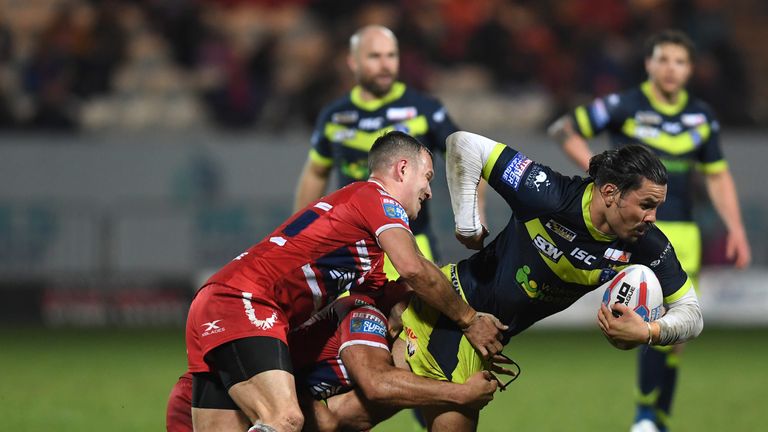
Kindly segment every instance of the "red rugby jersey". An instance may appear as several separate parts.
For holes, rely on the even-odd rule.
[[[376,239],[386,229],[401,228],[410,231],[408,217],[403,207],[375,181],[353,183],[309,205],[295,214],[268,236],[226,265],[206,282],[221,284],[254,294],[254,298],[267,298],[275,301],[287,315],[291,328],[300,324],[344,291],[378,289],[386,280],[383,270],[384,254]]]

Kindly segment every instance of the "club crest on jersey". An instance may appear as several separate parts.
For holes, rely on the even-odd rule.
[[[382,337],[386,337],[386,329],[383,322],[379,318],[374,315],[366,313],[354,313],[350,321],[350,333],[356,333],[373,334]]]
[[[522,176],[526,169],[533,161],[521,153],[517,153],[512,159],[506,167],[502,176],[502,180],[506,182],[516,190],[518,189],[522,178]]]
[[[412,106],[408,107],[394,107],[387,109],[386,114],[386,118],[390,121],[400,121],[407,120],[413,118],[417,116],[417,109]]]
[[[551,219],[544,225],[548,228],[553,232],[559,236],[570,242],[572,242],[576,237],[576,233],[555,221]]]
[[[628,263],[632,254],[629,252],[612,248],[607,248],[604,254],[604,258],[614,261],[624,263]]]
[[[381,197],[382,207],[386,216],[390,218],[402,220],[407,226],[409,223],[409,219],[405,210],[397,201],[387,198]]]
[[[357,122],[359,117],[357,111],[342,111],[333,114],[331,120],[333,123],[346,124],[351,124]]]
[[[529,173],[526,178],[526,183],[525,183],[528,188],[535,188],[539,192],[541,186],[549,186],[550,182],[546,173],[540,166],[534,165]]]
[[[663,122],[663,118],[657,113],[653,111],[638,111],[635,115],[635,120],[639,123],[649,125],[658,125]]]

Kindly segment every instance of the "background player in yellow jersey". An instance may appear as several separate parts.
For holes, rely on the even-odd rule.
[[[550,133],[560,141],[566,154],[586,171],[592,153],[586,140],[605,130],[609,133],[612,146],[619,147],[629,144],[644,144],[661,158],[669,173],[667,201],[659,210],[657,225],[669,238],[685,271],[696,282],[701,263],[701,237],[692,215],[692,196],[695,192],[691,177],[695,167],[705,175],[708,194],[727,230],[726,256],[739,270],[747,267],[751,260],[751,253],[742,221],[735,185],[719,145],[719,125],[709,107],[703,102],[689,96],[685,88],[692,71],[694,50],[692,42],[683,32],[667,30],[649,38],[646,44],[645,61],[648,80],[637,87],[621,93],[598,98],[588,105],[579,107],[550,126]],[[638,350],[639,362],[637,410],[632,432],[666,431],[677,377],[677,367],[682,346]]]
[[[358,84],[348,93],[325,106],[318,118],[312,137],[312,147],[298,183],[293,210],[302,208],[325,193],[333,170],[337,172],[340,187],[368,177],[367,162],[368,152],[375,139],[388,131],[397,130],[407,133],[420,141],[432,152],[445,152],[445,139],[457,129],[443,105],[437,100],[413,89],[397,80],[399,68],[399,54],[397,38],[387,27],[372,25],[359,29],[351,38],[348,64]],[[429,209],[425,207],[411,227],[421,251],[430,261],[435,258],[434,242],[429,226]],[[385,271],[390,279],[397,279],[397,274],[387,261]]]

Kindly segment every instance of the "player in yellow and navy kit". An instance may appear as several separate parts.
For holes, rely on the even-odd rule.
[[[695,191],[692,174],[697,169],[705,175],[709,195],[728,231],[727,255],[738,269],[749,265],[751,254],[741,219],[736,190],[719,142],[719,124],[708,105],[688,94],[684,88],[691,71],[693,45],[686,35],[671,30],[651,37],[647,43],[646,64],[649,79],[638,87],[621,93],[598,98],[588,105],[577,107],[574,112],[555,123],[551,129],[561,140],[564,151],[585,170],[591,155],[586,140],[604,131],[608,133],[613,148],[631,144],[641,144],[656,152],[669,172],[668,201],[659,209],[657,225],[677,247],[678,257],[689,276],[696,282],[701,264],[701,235],[692,215],[692,196]],[[667,428],[677,376],[680,348],[659,348],[652,350],[639,350],[639,361],[637,410],[633,432],[650,432]]]
[[[666,236],[653,225],[657,208],[666,198],[667,173],[658,158],[639,145],[606,152],[593,158],[587,178],[564,176],[504,145],[469,132],[457,132],[447,139],[446,168],[456,222],[456,234],[468,247],[480,247],[487,232],[479,221],[475,193],[480,176],[501,195],[513,211],[510,221],[496,238],[471,257],[443,268],[456,290],[474,309],[492,313],[508,326],[502,343],[544,318],[567,308],[582,296],[609,280],[621,269],[631,264],[642,264],[651,268],[661,282],[667,314],[647,324],[633,311],[621,308],[621,318],[614,318],[604,305],[600,310],[602,332],[618,347],[629,348],[645,343],[668,345],[696,337],[702,329],[701,313],[692,283],[682,268]],[[458,328],[434,309],[415,298],[403,315],[405,359],[417,375],[463,383],[475,371],[489,367],[472,348]],[[475,430],[479,412],[432,410],[426,413],[432,430]]]
[[[387,131],[398,130],[407,133],[420,141],[432,152],[444,152],[446,137],[457,130],[443,105],[437,100],[410,88],[405,84],[396,80],[399,66],[399,57],[396,37],[390,30],[380,26],[369,26],[360,30],[351,38],[349,63],[358,83],[349,93],[325,107],[317,120],[312,137],[312,147],[297,189],[295,208],[300,208],[324,194],[332,170],[336,169],[340,187],[352,182],[366,179],[368,175],[368,152],[375,139]],[[428,227],[430,210],[424,205],[418,218],[412,222],[411,227],[421,251],[429,260],[434,260],[434,242]],[[385,271],[390,279],[397,279],[397,274],[387,261]]]

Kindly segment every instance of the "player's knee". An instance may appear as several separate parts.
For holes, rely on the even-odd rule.
[[[283,427],[281,430],[289,431],[294,432],[299,432],[302,430],[304,422],[304,417],[301,411],[298,407],[291,407],[287,409],[280,415],[278,420]]]

